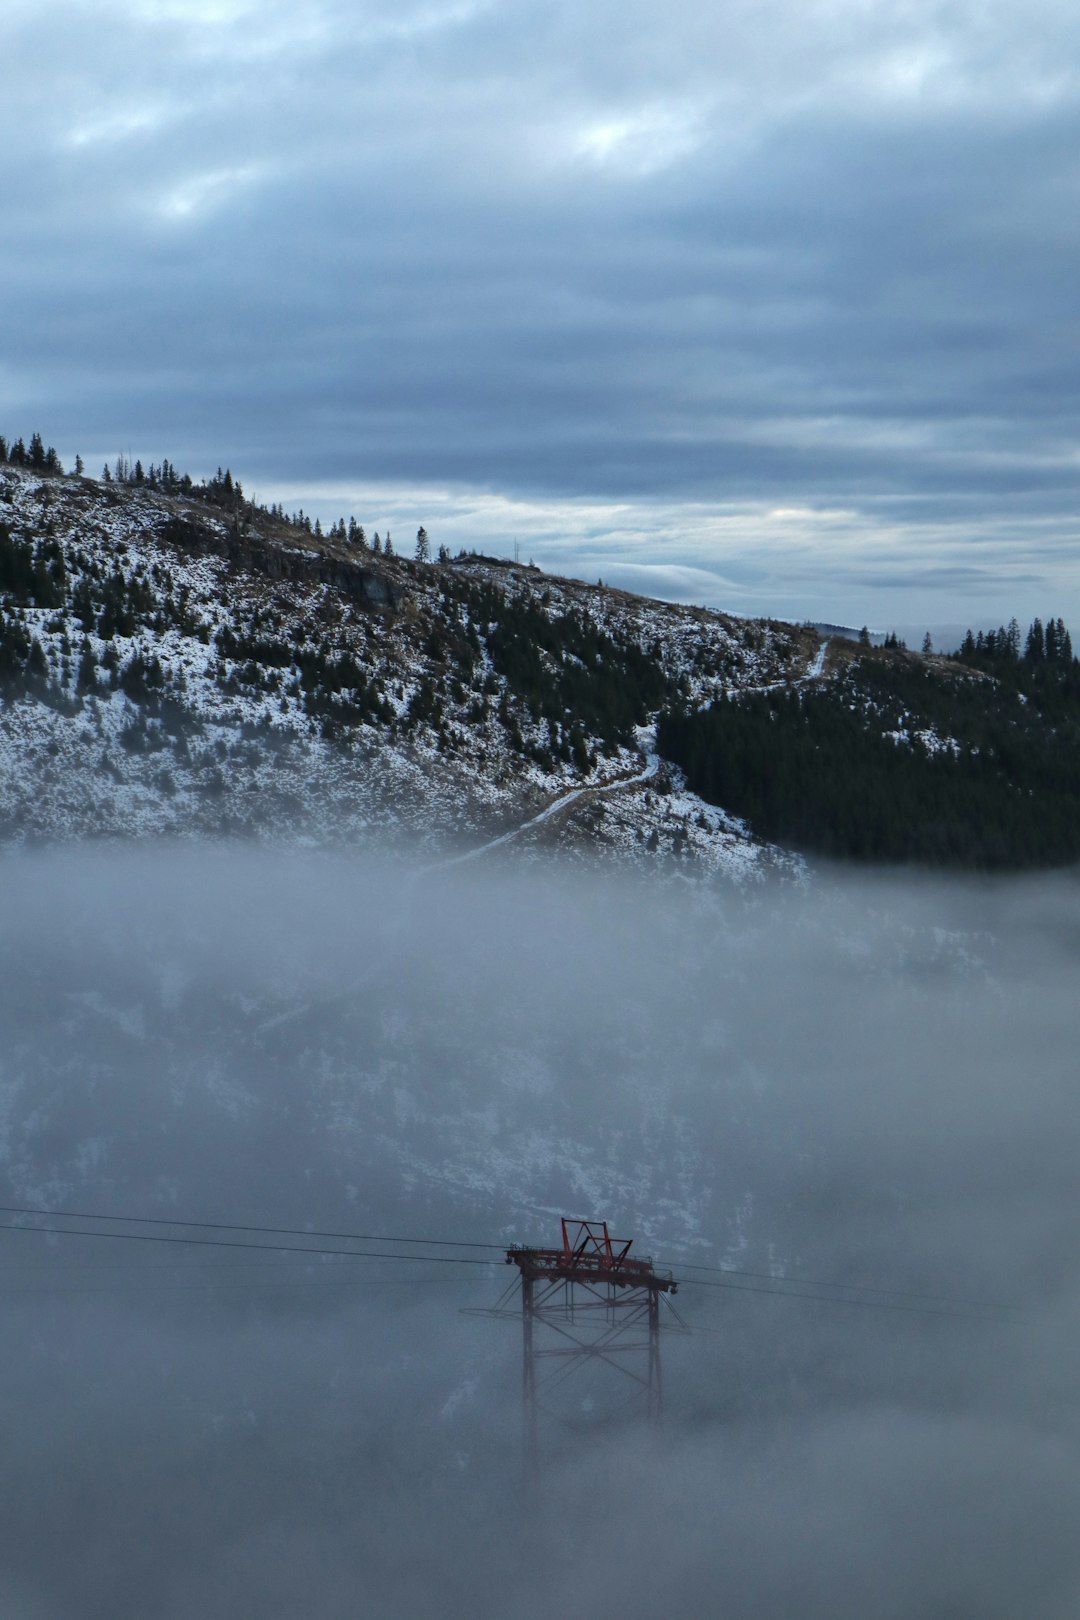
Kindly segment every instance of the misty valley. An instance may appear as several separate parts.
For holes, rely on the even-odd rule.
[[[1073,879],[944,882],[842,877],[706,890],[639,875],[569,872],[558,859],[459,867],[303,849],[152,845],[25,852],[5,858],[1,988],[4,1203],[11,1208],[157,1218],[172,1226],[5,1214],[6,1368],[3,1606],[10,1615],[480,1615],[721,1613],[750,1617],[1069,1614],[1076,1583],[1077,1397],[1067,1346],[1075,1312],[1075,979],[1080,927]],[[553,1243],[565,1213],[602,1217],[675,1275],[686,1334],[663,1333],[664,1427],[577,1420],[545,1428],[543,1477],[529,1494],[522,1483],[520,1326],[470,1313],[507,1289],[506,1246]]]

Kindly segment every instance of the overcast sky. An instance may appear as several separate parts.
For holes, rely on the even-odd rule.
[[[1077,234],[1080,227],[1080,12],[1063,0],[934,0],[588,0],[66,0],[5,0],[0,11],[0,292],[0,432],[41,431],[67,458],[168,457],[199,476],[229,463],[251,493],[408,535],[423,521],[436,541],[532,556],[546,567],[744,611],[889,626],[1080,613]]]

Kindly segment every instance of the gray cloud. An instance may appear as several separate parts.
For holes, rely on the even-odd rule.
[[[203,471],[230,460],[252,485],[395,481],[423,496],[433,485],[524,498],[849,506],[871,535],[890,502],[901,520],[913,500],[941,521],[963,503],[969,530],[939,542],[954,554],[976,543],[1007,501],[1022,537],[1033,521],[1069,522],[1076,505],[1076,373],[1067,338],[1075,320],[1073,169],[1078,113],[1078,26],[1065,9],[1045,4],[1021,21],[1008,7],[750,8],[648,7],[435,3],[386,8],[353,4],[137,5],[51,5],[44,53],[41,9],[12,8],[5,51],[3,279],[7,325],[0,407],[15,432],[40,424],[68,453],[169,455]],[[727,569],[727,561],[664,542],[669,565]],[[1040,589],[1072,600],[1071,573],[1048,562]],[[821,562],[821,589],[851,601],[849,587]]]

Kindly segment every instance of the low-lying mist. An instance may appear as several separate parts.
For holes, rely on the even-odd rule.
[[[1076,1077],[1080,888],[1073,877],[956,886],[897,877],[721,892],[537,866],[432,870],[322,852],[176,849],[12,855],[3,866],[0,918],[0,1200],[5,1206],[372,1235],[380,1255],[398,1238],[555,1244],[560,1214],[601,1218],[683,1279],[674,1304],[695,1334],[664,1339],[666,1422],[661,1435],[581,1420],[545,1433],[546,1468],[536,1491],[520,1484],[520,1339],[514,1323],[461,1312],[495,1303],[511,1279],[498,1250],[403,1248],[396,1261],[150,1242],[166,1228],[127,1227],[128,1240],[25,1230],[91,1224],[7,1214],[0,1242],[4,1349],[0,1612],[14,1620],[182,1620],[203,1614],[457,1620],[726,1615],[734,1620],[1074,1619],[1080,1604],[1076,1194],[1080,1109]],[[798,1278],[808,1298],[769,1297],[770,1277]],[[188,1234],[227,1244],[275,1239],[203,1228]]]

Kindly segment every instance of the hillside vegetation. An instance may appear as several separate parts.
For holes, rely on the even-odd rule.
[[[618,782],[642,775],[655,715],[675,703],[702,704],[729,685],[798,677],[814,654],[817,638],[799,629],[647,600],[474,554],[432,553],[422,531],[408,559],[352,517],[323,532],[305,516],[250,504],[228,470],[200,486],[164,467],[118,466],[106,480],[64,475],[56,462],[32,466],[27,454],[0,464],[0,837],[17,838],[244,833],[326,839],[422,840],[434,849],[473,847],[566,798],[567,810],[544,824],[543,839],[648,862],[672,857],[710,869],[759,860],[760,846],[733,820],[681,792],[677,772],[617,793]]]
[[[419,529],[411,557],[351,516],[323,530],[306,515],[252,504],[228,469],[199,484],[172,466],[119,462],[96,479],[66,473],[39,435],[0,446],[0,839],[247,833],[326,840],[422,841],[436,851],[473,848],[554,808],[528,837],[646,863],[673,860],[692,869],[743,873],[783,854],[993,869],[1064,864],[1080,857],[1080,669],[1061,619],[968,635],[956,659],[834,640],[823,670],[814,630],[648,600],[472,553],[452,557]]]
[[[835,858],[991,869],[1013,869],[1064,864],[1080,858],[1080,674],[1065,627],[1053,632],[1049,657],[1042,625],[1036,620],[1023,655],[1012,638],[983,651],[971,636],[956,660],[864,650],[841,662],[830,680],[810,687],[747,695],[695,709],[682,705],[665,711],[658,729],[658,747],[683,768],[692,790],[745,818],[759,835],[803,852]]]

